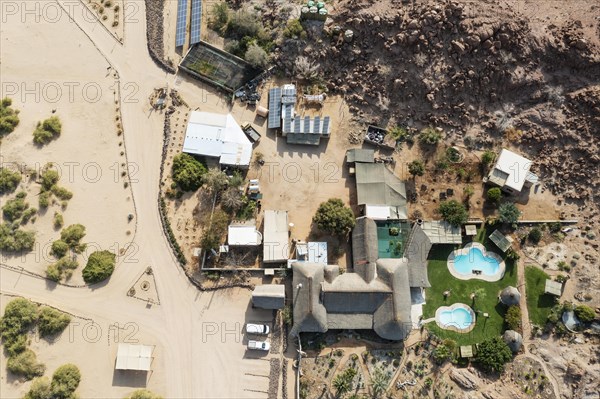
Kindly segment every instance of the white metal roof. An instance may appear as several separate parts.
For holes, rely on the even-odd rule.
[[[219,158],[219,162],[224,165],[243,166],[249,166],[252,154],[252,144],[241,128],[230,113],[226,115],[199,111],[192,111],[190,115],[183,147],[183,152],[203,156]]]
[[[149,371],[151,366],[152,358],[152,347],[144,345],[135,345],[123,343],[119,343],[116,364],[116,370],[138,370]]]
[[[261,244],[262,240],[262,235],[254,226],[240,225],[230,225],[228,228],[228,244],[232,246],[256,246]]]
[[[502,149],[494,167],[492,174],[502,172],[507,175],[504,185],[520,192],[528,176],[531,165],[532,162],[526,158],[520,155],[506,149]]]
[[[289,257],[288,234],[288,215],[287,211],[279,210],[266,210],[264,216],[264,232],[263,255],[263,262],[285,262]]]
[[[433,244],[462,244],[462,237],[461,228],[453,226],[445,221],[423,221],[421,228]]]
[[[312,263],[319,263],[327,265],[328,264],[327,249],[327,242],[308,242],[308,261]]]

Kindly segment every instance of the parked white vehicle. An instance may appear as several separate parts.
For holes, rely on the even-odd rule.
[[[256,324],[248,323],[246,326],[246,332],[248,333],[262,335],[268,335],[270,331],[269,326],[264,324]]]
[[[573,228],[571,227],[568,227],[564,228],[561,230],[563,233],[567,233],[573,231]]]
[[[269,351],[270,349],[270,343],[267,341],[260,341],[250,340],[248,343],[248,349],[252,350],[256,350]]]

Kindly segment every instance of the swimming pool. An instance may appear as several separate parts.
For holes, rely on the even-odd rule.
[[[448,307],[444,306],[437,309],[436,312],[435,318],[437,325],[441,328],[459,332],[469,332],[474,328],[475,322],[475,315],[472,309],[466,305],[461,303],[457,303]]]
[[[503,277],[505,270],[505,265],[503,259],[498,255],[492,252],[486,251],[485,247],[479,243],[470,243],[463,248],[452,252],[448,259],[448,266],[449,270],[454,277],[465,280],[470,279],[479,279],[487,281],[498,281]]]

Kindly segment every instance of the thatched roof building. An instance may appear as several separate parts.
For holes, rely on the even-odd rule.
[[[518,305],[520,301],[521,296],[517,288],[510,286],[509,286],[502,290],[499,296],[501,302],[507,306]]]
[[[503,335],[503,339],[504,341],[511,350],[511,351],[515,353],[519,351],[522,345],[522,336],[517,332],[513,330],[507,330]]]

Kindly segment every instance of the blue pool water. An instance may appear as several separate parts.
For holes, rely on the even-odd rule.
[[[441,311],[438,316],[438,320],[441,325],[448,326],[452,326],[456,327],[460,329],[465,329],[470,326],[474,322],[471,314],[467,309],[463,308],[455,308],[452,310]]]
[[[476,248],[471,248],[467,254],[456,256],[454,260],[454,267],[456,271],[462,274],[471,274],[474,269],[481,270],[482,274],[489,276],[493,276],[497,274],[499,270],[499,262],[495,259],[491,257],[485,257],[480,249]]]

